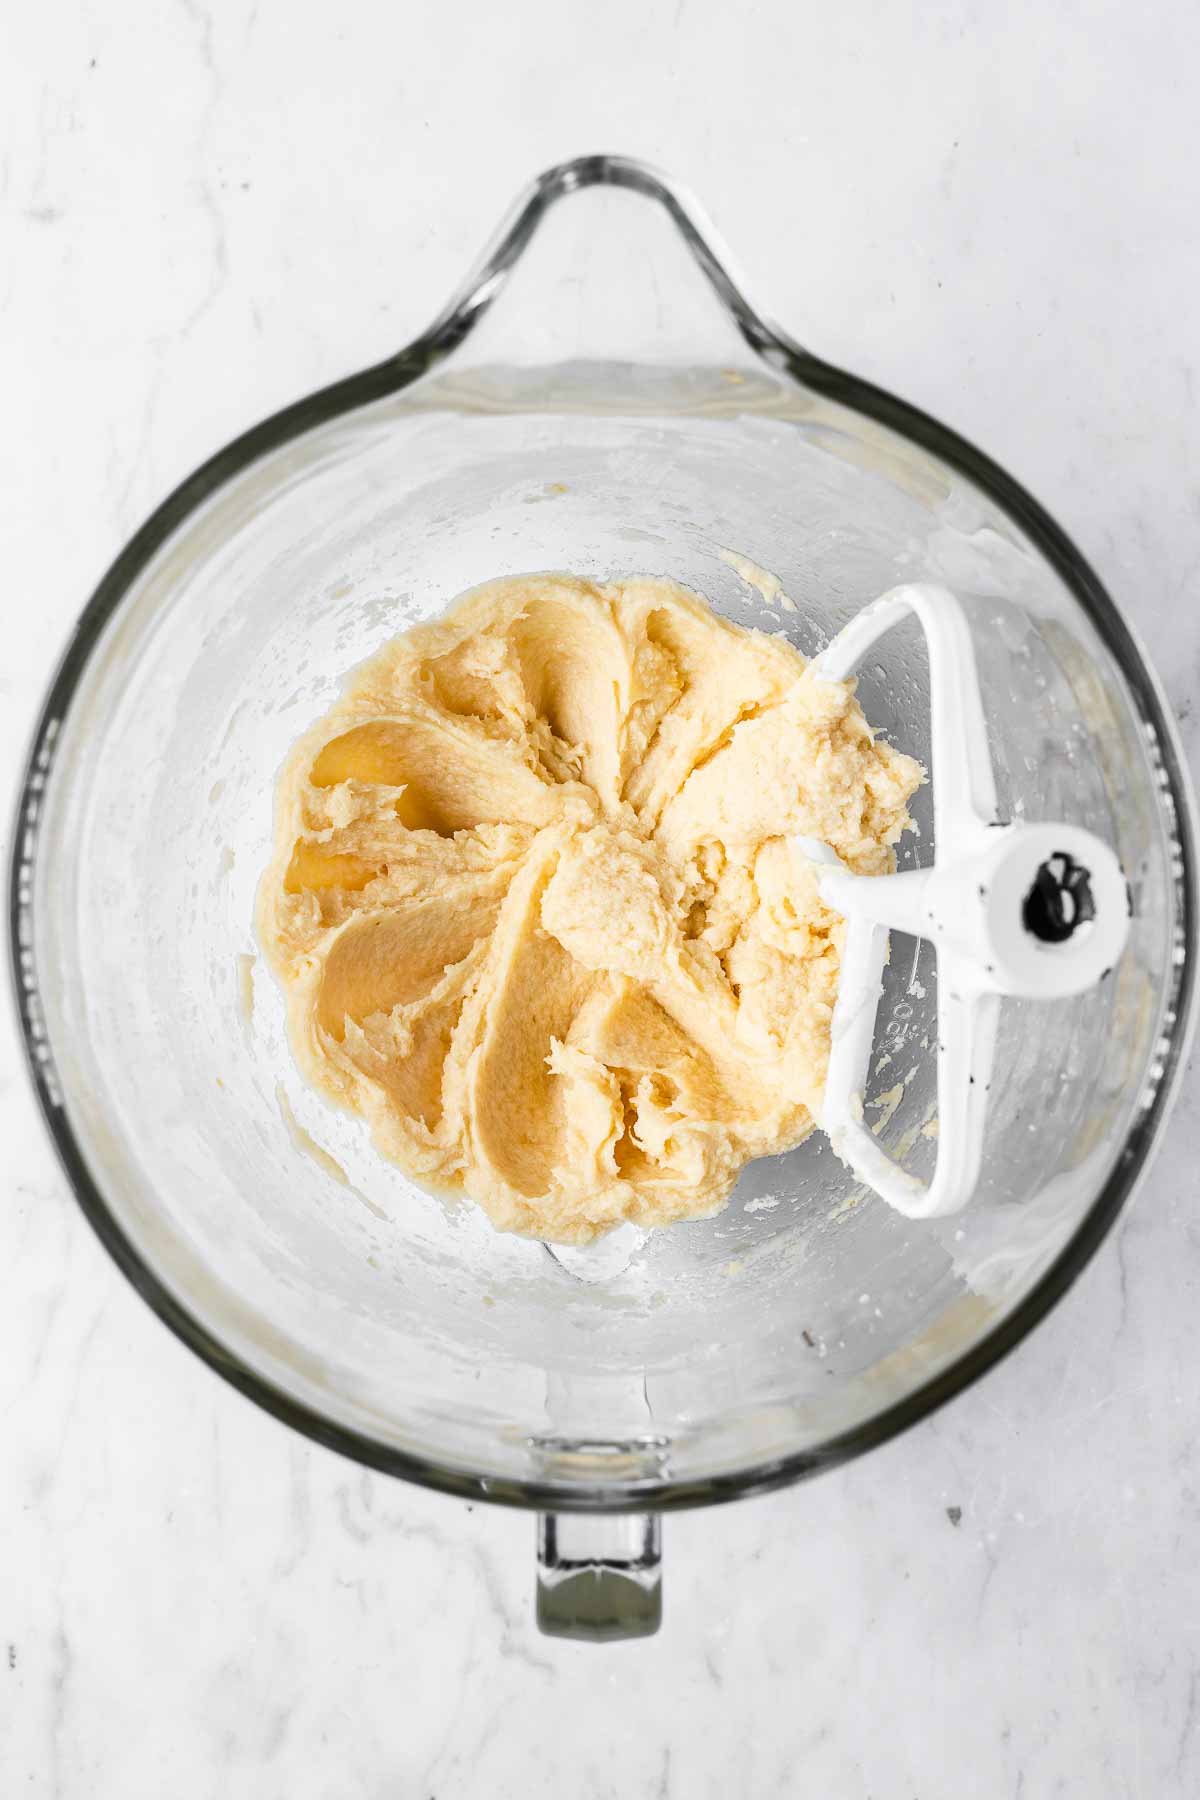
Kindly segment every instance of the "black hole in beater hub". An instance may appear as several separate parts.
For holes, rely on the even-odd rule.
[[[1096,912],[1089,871],[1064,852],[1052,854],[1040,865],[1023,903],[1022,920],[1025,929],[1041,942],[1048,944],[1060,944],[1069,940],[1077,928],[1093,920]]]

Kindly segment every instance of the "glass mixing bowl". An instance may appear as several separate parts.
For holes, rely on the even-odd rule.
[[[426,335],[390,360],[306,399],[246,433],[181,485],[121,553],[84,612],[44,705],[22,798],[13,886],[14,953],[26,1041],[42,1109],[80,1203],[116,1260],[163,1319],[226,1378],[282,1419],[363,1463],[453,1493],[540,1509],[542,1624],[596,1637],[652,1629],[658,1610],[658,1515],[795,1480],[879,1443],[964,1386],[1025,1334],[1082,1268],[1144,1169],[1183,1061],[1193,981],[1195,880],[1191,803],[1172,722],[1130,627],[1055,523],[997,466],[932,420],[805,352],[752,311],[681,192],[639,164],[597,156],[550,171],[525,196],[491,252]],[[856,1185],[822,1139],[748,1167],[723,1215],[646,1236],[628,1227],[585,1251],[497,1236],[476,1209],[432,1198],[372,1152],[363,1126],[303,1086],[285,1044],[280,993],[259,960],[251,925],[254,889],[269,852],[275,775],[286,752],[368,652],[489,576],[550,568],[680,578],[738,622],[783,632],[811,655],[863,604],[901,579],[945,582],[968,606],[1005,816],[1079,822],[1115,848],[1133,891],[1134,925],[1114,976],[1076,1001],[1004,1003],[979,1195],[959,1218],[913,1224]],[[895,940],[882,1008],[875,1116],[883,1145],[919,1175],[932,1165],[937,973],[928,945]],[[900,627],[861,675],[860,696],[871,722],[927,761],[929,678],[920,632]],[[730,552],[778,575],[794,613],[734,573]],[[927,789],[904,857],[931,853]]]

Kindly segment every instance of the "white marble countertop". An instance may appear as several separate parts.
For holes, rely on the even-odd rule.
[[[563,156],[601,147],[646,155],[690,181],[735,249],[754,294],[798,335],[963,428],[1021,476],[1073,532],[1150,643],[1194,752],[1200,680],[1200,339],[1200,174],[1194,126],[1200,19],[1189,0],[997,8],[966,0],[920,9],[760,0],[739,17],[693,0],[524,1],[493,8],[269,0],[130,0],[104,10],[64,1],[12,13],[0,62],[0,471],[4,641],[0,745],[14,768],[51,661],[97,574],[168,486],[236,431],[299,393],[389,352],[426,322],[526,177]],[[1200,1792],[1200,1396],[1194,1376],[1200,1234],[1195,1208],[1200,1106],[1191,1081],[1140,1200],[1050,1322],[974,1391],[864,1462],[777,1497],[667,1521],[666,1625],[655,1641],[600,1650],[539,1640],[531,1621],[533,1520],[445,1500],[369,1475],[292,1435],[219,1382],[161,1327],[110,1265],[75,1209],[36,1117],[6,1016],[0,1054],[0,1794],[386,1800],[394,1796],[808,1795],[933,1800],[941,1796],[1183,1796]]]

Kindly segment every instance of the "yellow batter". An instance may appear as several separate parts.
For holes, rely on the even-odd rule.
[[[747,1159],[790,1149],[811,1130],[823,1087],[843,925],[820,901],[808,865],[788,849],[791,833],[824,840],[857,872],[888,872],[921,768],[874,737],[849,687],[815,679],[790,645],[725,623],[697,596],[667,580],[635,579],[600,586],[562,574],[502,579],[470,593],[442,620],[399,638],[356,674],[344,697],[296,747],[280,780],[274,858],[259,889],[259,936],[286,988],[294,1050],[305,1073],[328,1094],[369,1120],[377,1147],[420,1181],[471,1196],[498,1227],[561,1243],[584,1243],[627,1219],[650,1227],[719,1210]]]

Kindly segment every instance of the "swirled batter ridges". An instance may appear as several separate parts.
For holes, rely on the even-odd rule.
[[[921,766],[874,737],[850,687],[814,679],[792,646],[722,621],[698,596],[664,579],[594,583],[561,574],[502,579],[470,593],[439,621],[400,636],[354,676],[343,698],[295,748],[279,782],[275,854],[259,890],[258,934],[287,992],[292,1045],[308,1078],[369,1121],[378,1148],[420,1181],[471,1196],[498,1227],[562,1243],[584,1243],[625,1220],[654,1227],[718,1210],[747,1159],[792,1148],[811,1130],[824,1079],[843,925],[820,901],[809,867],[788,848],[792,833],[824,840],[857,872],[888,872]]]

